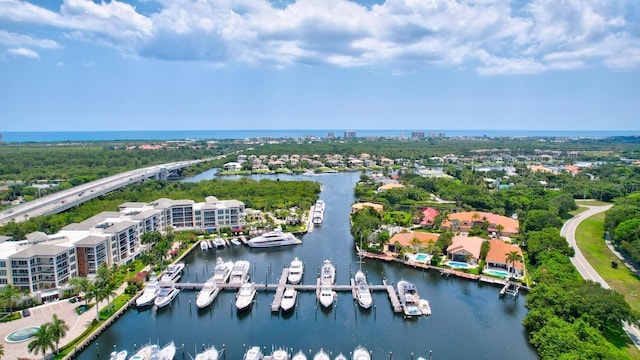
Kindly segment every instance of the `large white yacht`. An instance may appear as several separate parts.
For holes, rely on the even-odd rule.
[[[304,266],[302,261],[297,257],[296,257],[292,260],[290,264],[288,277],[287,279],[290,284],[296,284],[300,283],[301,280],[303,275]]]
[[[418,294],[417,290],[414,284],[404,280],[398,282],[397,286],[400,303],[401,303],[405,316],[410,316],[410,317],[423,315],[421,309],[420,311],[419,304],[420,298]]]
[[[330,260],[326,259],[323,264],[321,274],[321,284],[326,285],[333,285],[335,282],[335,267],[332,265]]]
[[[118,351],[113,351],[110,355],[110,360],[126,360],[128,352],[125,350],[124,350],[117,352]]]
[[[244,355],[243,360],[259,360],[263,358],[263,355],[261,350],[259,346],[254,346],[250,348],[249,348],[245,354]]]
[[[241,285],[249,281],[250,276],[249,273],[250,265],[249,261],[243,260],[239,260],[234,263],[231,273],[229,281],[229,285]]]
[[[363,309],[367,309],[371,308],[372,302],[372,298],[366,278],[366,275],[360,270],[354,275],[354,281],[357,288],[356,295],[358,303]]]
[[[307,360],[307,356],[300,350],[294,356],[293,354],[292,360]]]
[[[283,312],[289,312],[295,307],[297,295],[297,291],[293,288],[289,288],[286,288],[283,294],[283,297],[281,301],[281,308]]]
[[[217,360],[219,357],[219,353],[215,347],[213,346],[212,346],[206,349],[196,355],[194,360]]]
[[[196,306],[199,308],[204,308],[210,305],[214,300],[218,294],[220,290],[218,286],[215,282],[213,277],[206,281],[203,287],[198,294],[196,301]]]
[[[153,303],[159,308],[165,307],[171,303],[173,299],[177,296],[181,289],[175,287],[175,284],[172,282],[160,282],[160,290],[157,296]]]
[[[253,302],[256,292],[255,288],[252,283],[244,283],[240,288],[237,294],[236,299],[236,306],[239,312],[240,311],[246,310],[250,308]]]
[[[272,352],[271,357],[272,360],[289,360],[290,358],[288,352],[285,350],[280,348]]]
[[[166,345],[161,349],[160,350],[156,359],[159,360],[173,360],[175,356],[176,351],[176,347],[173,341],[170,342],[170,343]]]
[[[218,284],[222,284],[226,283],[229,279],[234,264],[232,261],[224,262],[222,258],[218,256],[216,263],[216,267],[215,265],[213,280]]]
[[[323,223],[324,215],[325,205],[324,201],[318,199],[314,207],[313,216],[312,218],[314,225],[318,226],[322,224]]]
[[[313,358],[313,360],[331,360],[331,359],[327,353],[322,349],[320,349],[320,351],[315,354]]]
[[[325,308],[330,308],[333,304],[335,301],[337,295],[335,291],[333,291],[332,287],[328,285],[323,285],[321,288],[319,294],[318,292],[318,297],[321,305]]]
[[[302,241],[298,239],[291,233],[283,232],[279,229],[273,231],[265,233],[261,235],[248,240],[247,244],[251,247],[256,248],[277,247],[282,246],[302,244]]]
[[[143,292],[136,300],[136,306],[141,307],[153,304],[155,299],[159,293],[160,287],[158,280],[153,276],[150,280],[145,287]]]
[[[178,280],[179,280],[182,275],[182,270],[184,269],[185,265],[184,263],[180,262],[178,263],[169,265],[162,276],[161,279],[162,282],[174,282]]]
[[[368,350],[362,346],[359,346],[354,349],[352,359],[355,360],[371,360],[371,356]]]

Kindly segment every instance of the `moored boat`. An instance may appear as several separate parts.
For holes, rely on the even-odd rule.
[[[215,247],[216,248],[220,249],[225,247],[226,245],[226,243],[224,239],[218,237],[213,240],[213,244]]]
[[[217,259],[213,277],[215,282],[218,284],[222,284],[228,281],[232,271],[234,264],[232,261],[224,262],[222,258],[218,257]]]
[[[295,306],[296,301],[297,297],[297,291],[293,288],[286,288],[283,294],[283,297],[281,303],[281,308],[283,312],[287,312],[292,310]]]
[[[321,289],[318,295],[320,303],[324,308],[328,308],[332,306],[334,302],[336,297],[336,293],[332,290],[331,286],[324,285]]]
[[[147,360],[151,359],[152,355],[156,356],[159,351],[159,346],[155,344],[148,344],[144,346],[131,357],[130,356],[129,360]]]
[[[405,315],[410,317],[423,315],[418,306],[420,299],[416,288],[414,284],[404,280],[400,280],[397,285],[399,299]]]
[[[254,346],[250,348],[249,348],[244,355],[243,360],[258,360],[263,358],[263,355],[261,350],[259,346]]]
[[[348,360],[346,356],[341,353],[339,353],[338,356],[336,356],[334,360]]]
[[[293,354],[292,360],[307,360],[307,356],[300,350],[294,356]]]
[[[180,289],[175,287],[175,284],[172,282],[160,282],[160,290],[157,296],[153,303],[159,308],[165,307],[170,304],[180,291]]]
[[[206,252],[209,248],[209,246],[207,242],[203,240],[200,243],[200,247],[203,252]]]
[[[172,282],[179,280],[182,275],[182,270],[184,269],[185,265],[184,263],[180,262],[178,263],[169,265],[162,276],[160,280],[160,281],[165,282],[171,281]]]
[[[117,352],[118,351],[113,351],[110,355],[110,360],[126,360],[128,354],[126,350],[124,350]]]
[[[296,257],[290,262],[289,272],[287,280],[290,284],[296,284],[300,283],[301,280],[303,275],[304,267],[303,262]]]
[[[335,274],[336,272],[334,266],[332,265],[330,260],[326,259],[323,264],[321,274],[321,284],[326,285],[333,285],[335,281]]]
[[[354,349],[352,359],[355,360],[371,360],[371,356],[368,350],[362,346],[359,346]]]
[[[175,356],[176,350],[175,343],[172,341],[166,345],[161,349],[159,350],[158,355],[155,359],[152,354],[152,360],[173,360]]]
[[[256,248],[277,247],[282,246],[302,244],[302,240],[297,239],[292,233],[284,232],[278,229],[273,231],[265,233],[261,235],[248,240],[247,244],[251,247]]]
[[[249,281],[250,276],[249,273],[250,264],[249,261],[243,260],[239,260],[234,263],[231,273],[229,281],[229,285],[241,285]]]
[[[252,283],[244,283],[240,288],[237,294],[236,299],[236,306],[239,312],[250,308],[253,302],[256,292],[255,288]]]
[[[420,310],[422,314],[426,316],[431,315],[431,309],[428,300],[424,299],[420,299],[419,302],[419,310]]]
[[[213,346],[212,346],[208,348],[197,354],[196,355],[194,360],[217,360],[219,357],[219,353],[215,347]]]
[[[220,290],[213,277],[206,281],[203,287],[198,294],[196,301],[196,306],[199,308],[204,308],[210,305],[214,301]]]
[[[282,349],[279,349],[272,352],[271,357],[272,360],[288,360],[290,359],[289,355],[287,351]]]
[[[313,360],[331,360],[328,354],[322,349],[321,349],[314,355]]]
[[[357,288],[356,291],[356,295],[359,306],[363,308],[363,309],[367,309],[371,308],[372,304],[372,298],[366,278],[365,274],[360,270],[354,276],[355,284]]]
[[[152,277],[145,287],[143,292],[136,300],[136,306],[141,307],[153,304],[155,299],[159,293],[160,287],[158,280],[154,277]]]
[[[236,239],[238,238],[233,238],[235,239],[230,240],[231,244],[235,246],[240,246],[241,244],[240,240]]]

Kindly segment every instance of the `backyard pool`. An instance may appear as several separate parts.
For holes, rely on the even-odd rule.
[[[490,275],[505,277],[509,276],[509,274],[507,272],[498,270],[487,270],[483,272]]]
[[[451,267],[456,267],[465,268],[469,267],[469,264],[462,262],[452,261],[450,261],[445,264]]]

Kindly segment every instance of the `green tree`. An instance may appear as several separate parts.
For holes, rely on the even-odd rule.
[[[522,262],[523,259],[519,252],[514,250],[507,253],[505,260],[508,264],[511,264],[512,268],[515,268],[515,263],[518,262]]]
[[[70,279],[69,284],[72,286],[73,290],[76,294],[81,293],[85,293],[85,305],[88,305],[88,296],[86,296],[86,294],[88,291],[91,284],[89,280],[85,277],[75,277]]]
[[[27,346],[29,352],[38,355],[38,353],[42,353],[43,356],[46,360],[46,353],[48,350],[55,351],[55,340],[53,334],[50,329],[50,323],[45,323],[39,327],[39,328],[33,336],[33,340],[30,341]]]
[[[13,313],[13,306],[23,297],[24,293],[21,289],[11,285],[6,285],[0,294],[0,298],[2,302],[4,307],[9,309],[9,313]]]
[[[559,228],[562,224],[558,217],[546,210],[531,210],[527,215],[522,227],[522,230],[526,232],[533,231],[540,231],[546,228],[551,227],[555,227]]]
[[[154,244],[158,243],[163,240],[162,239],[162,235],[157,231],[150,231],[152,232],[147,232],[143,234],[140,236],[140,240],[141,244],[146,244],[147,246],[147,251],[148,251],[151,245]]]
[[[58,318],[57,314],[53,314],[53,317],[49,328],[54,339],[56,348],[55,347],[56,354],[59,353],[59,342],[66,334],[69,329],[65,321]]]
[[[626,220],[622,222],[615,228],[614,233],[614,238],[616,242],[620,243],[624,241],[629,242],[635,241],[640,239],[640,219],[634,218],[635,219]]]
[[[485,260],[487,255],[490,250],[490,242],[488,241],[483,241],[481,245],[480,254],[480,259]]]
[[[540,231],[535,231],[529,232],[527,239],[527,246],[529,261],[531,264],[536,265],[541,254],[545,252],[557,251],[567,256],[573,256],[575,252],[573,248],[571,248],[565,238],[561,236],[557,228],[548,227],[543,229]]]

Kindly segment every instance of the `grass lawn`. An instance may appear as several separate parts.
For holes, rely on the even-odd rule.
[[[611,203],[597,200],[575,200],[576,204],[580,206],[580,205],[591,206],[602,206],[611,205]]]
[[[581,222],[576,233],[576,239],[578,246],[587,260],[609,285],[613,289],[624,296],[626,300],[630,305],[633,311],[640,312],[640,280],[629,270],[622,264],[616,269],[611,267],[611,262],[619,259],[609,250],[602,238],[605,214],[599,213]],[[627,348],[628,353],[634,358],[640,358],[640,351],[629,341]]]

